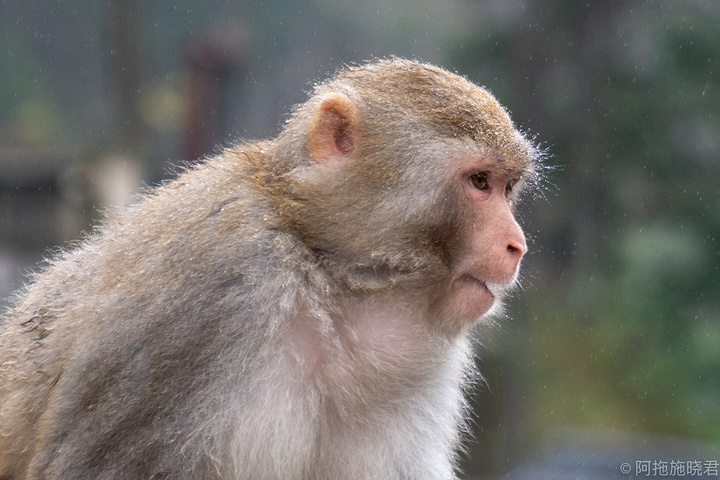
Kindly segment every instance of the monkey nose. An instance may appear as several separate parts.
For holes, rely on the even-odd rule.
[[[521,258],[527,251],[527,245],[523,234],[517,238],[510,240],[507,245],[507,249],[508,253],[519,258]]]
[[[520,265],[522,258],[527,250],[527,246],[525,241],[524,236],[514,241],[508,242],[506,249],[508,253],[508,259],[511,264],[513,275],[516,275]]]

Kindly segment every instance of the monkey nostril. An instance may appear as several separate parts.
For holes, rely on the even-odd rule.
[[[511,243],[507,245],[507,251],[511,254],[516,255],[514,254],[524,255],[526,248],[524,245],[520,245],[512,243]]]

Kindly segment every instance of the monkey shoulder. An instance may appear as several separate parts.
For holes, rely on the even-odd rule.
[[[160,338],[174,339],[173,333],[202,328],[223,318],[252,319],[253,290],[260,284],[271,282],[270,276],[291,257],[277,248],[290,242],[280,240],[276,217],[271,206],[253,184],[253,165],[248,156],[257,162],[258,146],[247,149],[226,153],[187,170],[174,179],[146,194],[123,212],[108,218],[79,245],[50,259],[47,265],[17,297],[5,320],[6,336],[35,345],[58,341],[68,348],[80,338],[109,337],[108,331],[123,337],[137,337],[138,342],[157,331]]]

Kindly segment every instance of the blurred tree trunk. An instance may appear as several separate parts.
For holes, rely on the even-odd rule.
[[[546,252],[527,261],[553,261],[552,267],[539,270],[556,274],[556,278],[535,279],[536,289],[541,296],[556,289],[547,285],[563,286],[578,272],[588,272],[604,261],[603,234],[606,197],[612,193],[609,189],[610,167],[608,163],[609,132],[604,131],[605,118],[604,96],[611,72],[612,48],[608,46],[608,37],[613,28],[613,20],[632,0],[608,2],[572,2],[560,7],[555,0],[537,0],[525,5],[525,24],[514,32],[511,42],[510,78],[518,82],[514,89],[518,95],[512,113],[530,133],[537,132],[547,141],[551,156],[554,142],[562,143],[564,156],[551,158],[549,163],[560,169],[548,176],[551,183],[555,176],[569,178],[563,191],[549,193],[551,208],[544,202],[524,207],[530,215],[522,215],[531,233],[550,224],[556,231],[539,231],[537,244]],[[527,411],[529,393],[534,380],[534,371],[527,366],[534,364],[533,353],[534,337],[543,326],[533,323],[533,314],[528,306],[516,301],[510,310],[517,312],[508,328],[512,339],[506,342],[503,369],[507,378],[503,389],[502,442],[496,460],[496,468],[501,471],[515,460],[522,458],[538,439],[533,437],[531,412]],[[573,112],[573,119],[562,119],[569,127],[567,138],[543,137],[544,130],[560,122],[548,108],[550,96],[567,96],[572,105],[564,111]],[[557,69],[564,75],[571,71],[572,78],[564,78],[563,85],[554,85],[549,79],[558,78]],[[572,219],[563,225],[548,220],[554,218]],[[572,92],[552,91],[571,84]]]
[[[631,0],[609,2],[571,3],[565,8],[558,7],[555,0],[538,0],[527,6],[526,18],[534,23],[517,31],[513,41],[512,78],[517,79],[521,99],[515,116],[526,120],[531,132],[542,132],[542,126],[554,124],[547,109],[549,95],[571,95],[573,117],[569,123],[572,127],[567,147],[568,157],[551,160],[561,169],[559,174],[572,179],[568,184],[569,188],[559,193],[561,208],[573,209],[568,216],[573,221],[554,239],[565,244],[549,246],[566,253],[562,257],[568,262],[563,269],[578,270],[602,262],[603,245],[602,238],[603,198],[606,194],[604,176],[609,174],[606,155],[609,144],[608,132],[602,131],[607,113],[604,106],[604,97],[612,69],[612,48],[607,45],[613,29],[613,18],[625,9]],[[554,78],[551,73],[559,64],[567,66],[572,77],[573,92],[551,92],[553,85],[548,83],[548,79]],[[549,139],[551,155],[553,142],[559,139]]]

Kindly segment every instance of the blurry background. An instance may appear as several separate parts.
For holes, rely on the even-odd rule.
[[[523,205],[519,214],[532,242],[520,291],[497,326],[480,330],[480,366],[487,380],[471,398],[476,410],[475,439],[463,464],[467,478],[633,478],[648,462],[700,462],[706,478],[718,478],[720,425],[720,3],[716,0],[590,2],[563,0],[303,0],[267,2],[200,0],[72,0],[36,2],[0,0],[0,298],[5,298],[54,246],[67,246],[108,209],[127,203],[136,189],[172,176],[175,166],[212,153],[237,140],[275,136],[292,104],[305,100],[306,92],[340,65],[394,54],[436,63],[489,88],[511,112],[514,120],[550,152],[543,192]],[[654,470],[651,476],[684,477],[676,470]],[[633,467],[627,476],[621,470],[622,461]]]

